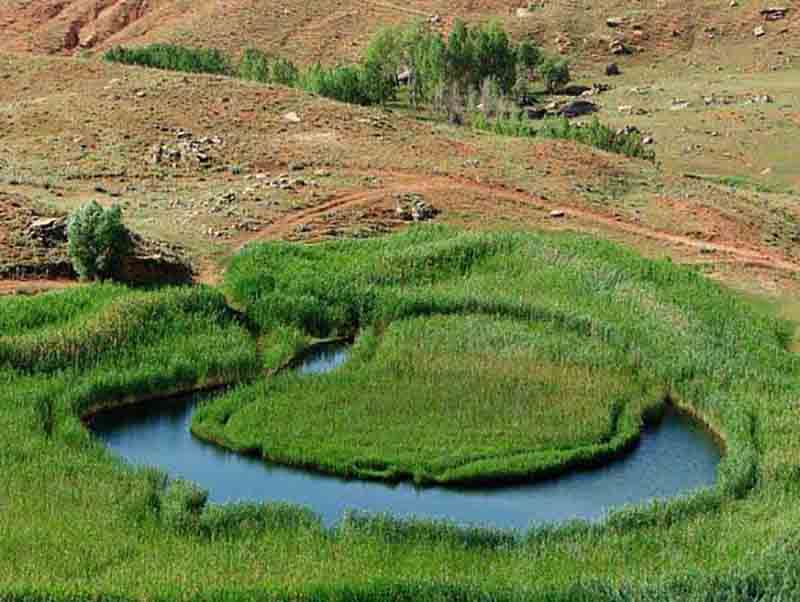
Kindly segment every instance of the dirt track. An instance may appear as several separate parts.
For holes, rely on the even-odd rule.
[[[675,234],[638,224],[623,221],[616,217],[561,203],[557,205],[530,193],[513,190],[501,184],[476,182],[470,179],[448,176],[425,176],[396,172],[372,172],[388,181],[380,189],[350,192],[339,195],[334,199],[321,205],[294,213],[279,221],[238,241],[240,247],[254,241],[284,238],[299,226],[345,209],[364,208],[387,199],[396,193],[415,192],[433,195],[445,192],[452,195],[454,190],[459,190],[480,196],[494,205],[499,201],[514,204],[517,208],[547,212],[556,209],[564,210],[566,218],[571,218],[581,223],[574,223],[575,229],[581,230],[597,226],[604,230],[620,232],[638,238],[660,242],[672,246],[687,247],[703,253],[725,255],[716,261],[728,263],[739,263],[747,267],[757,267],[792,273],[800,273],[800,265],[777,254],[758,248],[745,246],[735,241],[709,242]]]

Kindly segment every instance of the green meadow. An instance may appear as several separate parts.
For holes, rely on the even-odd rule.
[[[303,246],[279,243],[250,246],[232,261],[222,290],[199,287],[140,291],[104,283],[36,297],[0,299],[0,600],[645,600],[792,600],[800,588],[800,359],[788,349],[794,330],[784,322],[687,268],[646,260],[620,247],[584,236],[522,233],[478,233],[426,226],[387,238]],[[157,404],[165,395],[220,384],[236,385],[198,410],[192,432],[235,450],[255,450],[271,461],[357,478],[467,485],[530,480],[613,459],[634,444],[645,422],[657,420],[666,403],[675,403],[716,431],[726,448],[716,487],[686,497],[616,512],[601,524],[578,523],[510,532],[380,516],[351,515],[329,530],[310,510],[278,504],[208,505],[203,491],[151,469],[133,468],[115,456],[90,434],[81,419],[91,410],[139,400]],[[318,338],[355,338],[350,361],[330,374],[302,378],[280,369]]]

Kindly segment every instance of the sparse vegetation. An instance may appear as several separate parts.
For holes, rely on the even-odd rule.
[[[655,153],[647,148],[640,133],[633,131],[615,130],[601,123],[596,117],[589,124],[574,124],[565,118],[545,120],[540,127],[536,127],[533,122],[523,117],[501,118],[490,119],[479,113],[472,121],[474,127],[480,130],[506,136],[523,137],[539,137],[551,139],[570,140],[595,147],[606,151],[651,161],[655,161]]]

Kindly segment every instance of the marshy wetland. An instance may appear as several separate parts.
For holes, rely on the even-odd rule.
[[[797,591],[800,453],[797,435],[800,359],[787,350],[793,333],[789,325],[686,268],[643,259],[628,250],[584,236],[469,232],[428,226],[385,238],[304,247],[280,243],[250,246],[233,260],[221,290],[202,287],[139,291],[97,284],[43,296],[0,300],[0,467],[5,478],[0,526],[0,583],[10,599],[115,599],[472,600],[653,600],[774,599]],[[212,500],[200,486],[126,461],[114,452],[120,426],[146,428],[152,410],[158,414],[151,427],[182,437],[209,455],[230,462],[232,474],[246,464],[276,475],[272,488],[290,487],[281,475],[305,475],[306,483],[382,492],[453,492],[501,497],[526,489],[615,475],[646,453],[656,464],[646,467],[667,482],[686,470],[683,444],[674,429],[705,449],[708,464],[697,467],[702,477],[680,497],[612,511],[602,519],[512,530],[460,525],[448,521],[402,518],[407,513],[350,515],[332,525],[329,516],[285,502],[301,498],[269,493],[276,503],[232,502],[210,485]],[[314,376],[284,369],[317,339],[357,336],[349,356],[336,370]],[[692,414],[725,442],[718,468],[713,443],[679,423],[670,403]],[[166,398],[223,383],[230,386],[192,410]],[[144,399],[116,417],[103,411]],[[104,437],[96,437],[82,421],[98,412],[93,422]],[[181,442],[175,441],[164,449],[179,455]],[[250,472],[233,479],[243,488]]]

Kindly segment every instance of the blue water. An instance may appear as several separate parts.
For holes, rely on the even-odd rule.
[[[342,479],[271,464],[257,458],[238,455],[194,438],[190,432],[191,419],[200,395],[116,409],[95,417],[92,430],[112,449],[133,464],[159,467],[173,477],[189,479],[209,490],[209,500],[220,503],[236,501],[281,501],[310,507],[328,526],[340,520],[347,510],[390,513],[394,515],[451,520],[459,523],[523,529],[533,525],[562,522],[572,519],[601,520],[611,508],[677,496],[714,484],[721,452],[709,434],[687,417],[669,410],[659,426],[645,432],[639,446],[625,457],[600,468],[578,472],[544,482],[498,488],[470,490],[442,488],[417,489],[410,482],[396,485]],[[347,359],[347,348],[340,345],[326,346],[304,360],[297,370],[310,376],[332,370]]]

